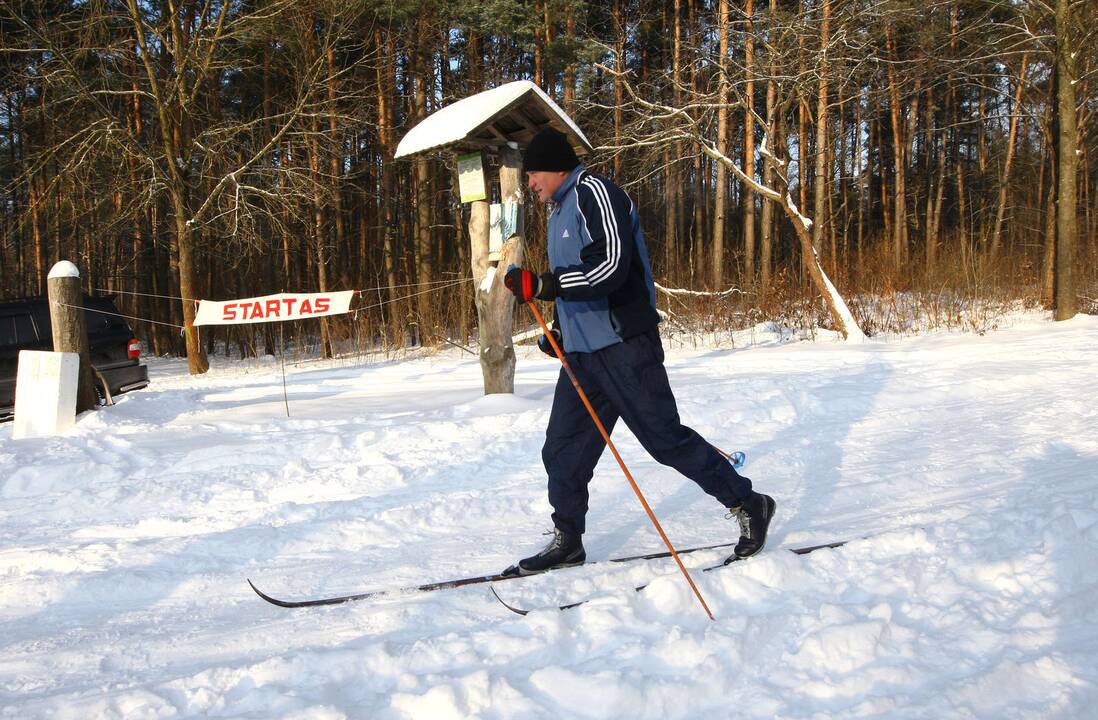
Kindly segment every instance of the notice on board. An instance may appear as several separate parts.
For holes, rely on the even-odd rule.
[[[481,153],[477,152],[459,156],[458,161],[458,174],[461,202],[466,203],[486,199],[486,187]]]

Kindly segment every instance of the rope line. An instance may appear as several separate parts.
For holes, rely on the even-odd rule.
[[[390,286],[386,285],[351,291],[360,295],[370,292],[401,288],[440,285],[447,286],[472,279],[467,277],[456,280],[452,279],[402,284]],[[179,296],[174,296],[123,290],[118,289],[92,288],[93,292],[112,294],[120,294],[145,297],[190,301],[199,300],[195,298],[187,298]]]
[[[147,293],[142,293],[134,291],[117,290],[112,290],[101,288],[92,288],[92,292],[97,292],[111,294],[121,294],[148,297],[163,299],[184,300],[195,300],[192,298],[185,298],[177,296],[173,296]]]
[[[399,301],[441,290],[472,281],[472,278],[462,278],[457,280],[436,281],[426,284],[437,285],[444,282],[440,287],[429,288],[425,290],[361,307],[355,308],[340,314],[353,315],[356,319],[359,312],[379,307]],[[59,305],[101,314],[114,316],[136,321],[166,326],[183,330],[186,326],[136,316],[70,305],[65,303],[56,303]],[[185,298],[169,296],[149,295],[153,297],[186,300]],[[418,284],[408,284],[400,287],[420,286]],[[361,293],[366,291],[352,291]],[[140,293],[128,293],[132,294],[142,294]],[[103,290],[95,289],[99,292]]]
[[[386,285],[354,291],[361,295],[368,292],[374,292],[384,290],[411,287],[418,287],[428,285],[454,284],[467,281],[473,279],[465,276],[464,278],[432,281],[421,283],[409,283],[390,286]]]
[[[441,290],[467,282],[471,282],[473,278],[460,279],[462,280],[450,281],[448,285],[402,296],[370,305],[359,307],[349,312],[354,313],[375,308],[394,302]]]
[[[185,326],[128,315],[78,306],[54,301],[56,305],[77,309],[81,309],[90,312],[118,317],[172,327],[174,328],[185,329]]]

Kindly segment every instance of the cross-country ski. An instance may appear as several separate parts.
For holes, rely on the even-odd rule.
[[[431,592],[454,589],[471,585],[487,584],[525,577],[517,572],[505,571],[501,573],[429,582],[417,585],[387,590],[374,590],[344,595],[298,600],[287,600],[273,597],[262,591],[249,579],[248,584],[259,597],[270,603],[281,607],[294,608],[334,605],[370,599],[405,596],[410,594]],[[668,550],[608,559],[603,561],[593,560],[585,562],[587,566],[603,563],[621,563],[668,558],[671,554]],[[676,550],[680,555],[731,547],[735,542],[727,542],[680,549]]]

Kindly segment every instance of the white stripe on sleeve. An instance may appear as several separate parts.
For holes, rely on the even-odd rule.
[[[561,287],[575,287],[581,285],[593,285],[612,275],[620,263],[621,247],[620,238],[607,191],[602,182],[593,177],[587,177],[581,181],[583,185],[590,189],[595,200],[604,227],[607,251],[607,258],[588,273],[572,272],[561,275]],[[590,237],[590,227],[587,222],[587,217],[583,216]]]

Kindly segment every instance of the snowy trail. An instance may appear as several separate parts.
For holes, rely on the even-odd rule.
[[[1098,317],[1053,324],[1032,313],[987,336],[941,334],[863,343],[766,343],[749,349],[669,350],[668,368],[684,420],[723,449],[748,451],[747,475],[780,502],[767,554],[696,578],[718,620],[710,624],[669,561],[580,568],[503,584],[500,593],[525,608],[595,598],[575,611],[512,616],[482,586],[297,612],[268,606],[253,595],[243,578],[280,597],[349,593],[496,572],[539,544],[549,518],[539,452],[557,367],[534,351],[520,362],[515,397],[481,397],[479,365],[458,355],[359,367],[289,368],[290,419],[286,417],[279,366],[231,365],[191,379],[180,362],[155,361],[151,387],[81,421],[69,437],[12,441],[10,425],[0,427],[0,662],[0,718],[174,717],[452,718],[750,717],[1087,718],[1098,693],[1098,341]],[[672,540],[682,546],[732,540],[735,527],[700,489],[650,460],[623,427],[614,439]],[[659,541],[609,454],[595,473],[585,545],[593,559],[660,550]],[[846,547],[799,558],[776,548],[853,538]],[[722,557],[716,550],[688,557],[696,568]],[[653,579],[642,594],[629,588]]]

